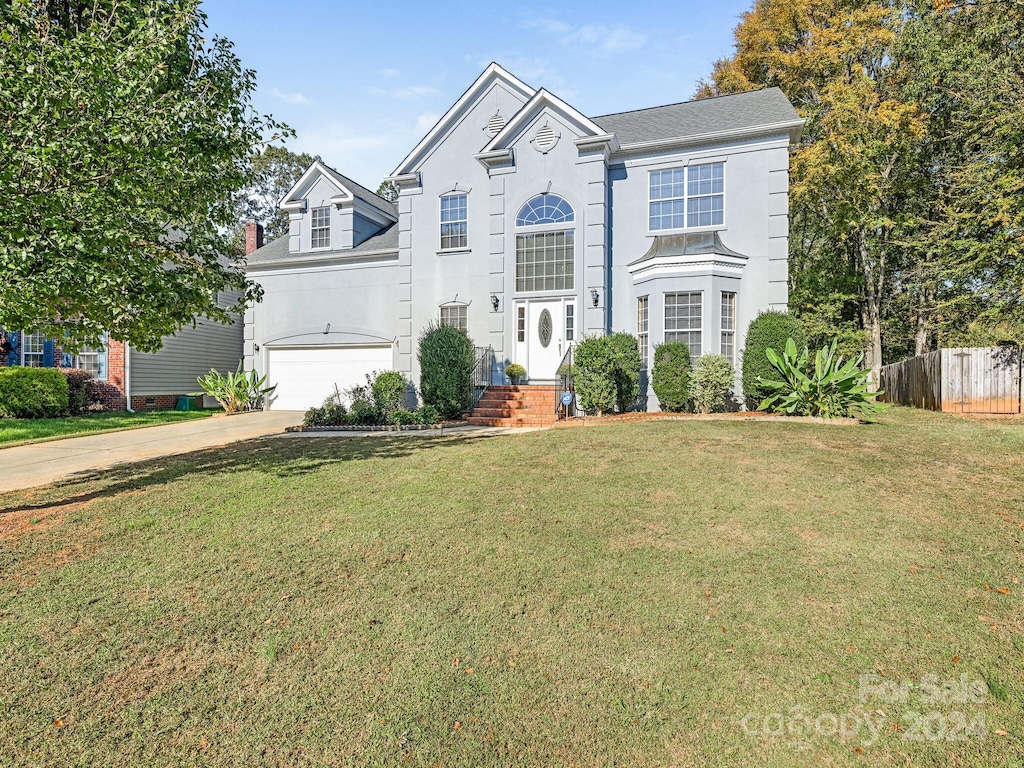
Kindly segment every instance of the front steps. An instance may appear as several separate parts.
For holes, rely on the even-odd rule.
[[[556,385],[492,385],[487,388],[468,420],[469,425],[499,427],[551,427],[557,420],[556,406],[561,388]]]

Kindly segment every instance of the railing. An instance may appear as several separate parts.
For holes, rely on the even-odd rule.
[[[474,397],[474,405],[479,401],[487,387],[492,383],[492,373],[494,366],[495,354],[492,346],[486,347],[475,347],[476,362],[473,373]]]
[[[578,408],[575,397],[574,377],[572,373],[574,357],[574,344],[570,343],[564,354],[561,362],[557,370],[563,392],[570,392],[573,396],[572,403],[567,406],[561,402],[560,395],[556,405],[556,413],[559,419],[565,419],[577,415]]]

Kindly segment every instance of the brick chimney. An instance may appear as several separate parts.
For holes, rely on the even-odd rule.
[[[244,231],[245,233],[245,252],[247,256],[263,246],[264,242],[264,227],[255,221],[250,221],[245,223]]]

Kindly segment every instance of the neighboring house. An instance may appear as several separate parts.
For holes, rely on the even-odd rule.
[[[245,315],[245,362],[278,386],[271,408],[306,409],[332,392],[360,382],[372,370],[397,369],[418,382],[417,338],[427,323],[439,321],[464,327],[479,347],[494,349],[493,383],[505,383],[504,367],[514,361],[526,366],[530,383],[553,381],[569,347],[584,336],[623,330],[638,336],[645,369],[651,364],[654,346],[668,339],[687,341],[693,355],[721,352],[737,362],[748,323],[761,310],[787,307],[788,158],[804,124],[781,91],[772,89],[589,118],[544,89],[536,90],[492,63],[389,177],[400,192],[395,206],[318,161],[309,168],[280,204],[290,215],[290,233],[249,254],[248,277],[264,287],[264,300]],[[658,407],[644,376],[647,406]]]
[[[62,352],[58,341],[39,333],[15,332],[7,334],[14,346],[8,355],[8,364],[38,367],[79,368],[90,371],[99,385],[104,407],[113,410],[125,410],[129,399],[132,410],[175,408],[179,397],[200,390],[196,378],[214,368],[222,372],[235,371],[242,357],[243,343],[243,326],[241,322],[226,325],[200,317],[195,327],[185,327],[176,334],[164,338],[162,348],[157,353],[142,353],[121,342],[109,338],[101,348],[85,348],[74,354]],[[246,226],[246,248],[253,252],[262,245],[262,227],[251,223]],[[234,305],[240,296],[239,292],[226,292],[217,296],[218,305],[226,307]]]

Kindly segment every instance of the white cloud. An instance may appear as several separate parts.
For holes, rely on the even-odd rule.
[[[575,27],[567,23],[552,19],[539,19],[524,23],[524,28],[535,29],[543,34],[558,38],[563,45],[582,46],[582,52],[609,55],[639,48],[647,43],[647,35],[624,25],[591,24]]]
[[[384,88],[377,86],[372,86],[366,89],[369,93],[379,96],[386,96],[398,99],[404,99],[419,98],[440,94],[439,90],[431,86],[413,85],[388,88]]]
[[[307,104],[308,100],[302,93],[298,92],[288,93],[272,87],[268,92],[271,96],[282,100],[290,104]]]

